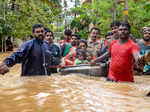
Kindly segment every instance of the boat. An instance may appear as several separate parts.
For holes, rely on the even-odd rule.
[[[75,66],[67,66],[60,69],[59,70],[60,74],[62,75],[66,75],[74,73],[77,74],[82,74],[92,76],[102,76],[107,77],[109,66],[108,68],[108,64],[104,63],[99,63],[99,65],[93,66],[92,66],[88,64],[79,65]],[[148,52],[143,56],[141,58],[142,61],[145,62],[150,63],[150,51]]]
[[[60,74],[62,75],[66,75],[74,73],[77,74],[82,74],[90,76],[94,76],[98,77],[103,76],[107,76],[108,69],[106,68],[104,64],[100,64],[100,65],[93,66],[89,65],[85,65],[71,66],[67,66],[60,69],[59,70]]]

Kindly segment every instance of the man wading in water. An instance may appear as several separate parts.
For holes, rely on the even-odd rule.
[[[9,71],[9,67],[11,67],[17,63],[22,63],[22,71],[21,75],[24,76],[29,76],[46,75],[50,75],[50,71],[49,66],[55,61],[53,56],[51,54],[49,45],[43,40],[44,38],[44,29],[42,25],[40,24],[35,24],[32,28],[32,32],[34,37],[33,39],[26,42],[15,52],[10,56],[3,61],[4,62],[0,64],[0,74],[4,74],[8,72]]]
[[[119,39],[112,42],[109,48],[108,52],[107,52],[103,55],[94,60],[91,64],[92,65],[94,65],[96,62],[101,61],[111,56],[111,60],[110,64],[109,71],[107,78],[108,81],[123,82],[134,82],[133,71],[133,69],[134,59],[139,66],[142,64],[142,66],[144,62],[146,58],[146,57],[150,56],[150,52],[145,55],[146,56],[141,57],[139,52],[139,48],[138,45],[128,38],[130,38],[130,25],[127,23],[121,23],[121,25],[119,27]]]

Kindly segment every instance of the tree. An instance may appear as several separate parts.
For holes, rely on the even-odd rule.
[[[89,23],[93,23],[95,27],[97,27],[101,29],[102,35],[105,35],[106,32],[110,30],[110,24],[113,20],[113,0],[91,0],[93,1],[89,4],[90,3],[83,3],[81,7],[73,8],[72,11],[77,13],[78,17],[73,19],[72,23],[72,27],[78,23],[79,26],[79,24],[81,25],[77,28],[81,28],[79,31],[82,32],[87,29],[87,26],[84,26],[83,28],[82,21],[87,18],[91,22],[88,21],[84,23],[90,22]],[[149,21],[150,15],[149,16],[150,10],[150,2],[147,0],[129,0],[129,4],[128,12],[129,12],[128,16],[128,20],[131,25],[131,32],[133,36],[137,38],[140,37],[141,37],[141,28],[144,26],[150,26],[150,19]],[[117,3],[116,18],[117,20],[124,21],[124,14],[123,14],[125,7],[124,0],[116,0],[121,2],[118,5]],[[86,37],[88,35],[86,35],[82,37]],[[86,17],[86,18],[83,17],[87,16]],[[80,27],[82,26],[82,28]]]

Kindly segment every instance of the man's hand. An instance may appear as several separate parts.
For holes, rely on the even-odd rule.
[[[3,75],[8,72],[9,72],[9,68],[8,67],[5,63],[1,63],[0,66],[0,74],[4,74]]]

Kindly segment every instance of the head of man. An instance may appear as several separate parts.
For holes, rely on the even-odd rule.
[[[44,28],[45,32],[45,38],[44,39],[50,43],[53,43],[54,35],[53,37],[53,32],[48,28]]]
[[[71,45],[73,46],[77,46],[79,43],[80,37],[78,35],[74,34],[71,36]]]
[[[121,23],[119,23],[121,22],[116,20],[112,22],[110,26],[115,39],[118,39],[119,38],[118,34],[119,36],[118,31],[119,27]]]
[[[67,28],[64,32],[64,40],[69,41],[71,39],[72,31],[68,29]]]
[[[120,27],[119,25],[119,31],[118,29],[119,34],[119,38],[122,40],[128,40],[130,36],[130,27],[129,23],[121,23]]]
[[[91,41],[95,42],[97,38],[99,38],[100,33],[100,29],[98,28],[93,27],[90,32]]]
[[[150,42],[150,27],[145,27],[147,28],[143,29],[143,40],[147,42]]]
[[[43,40],[44,38],[44,29],[43,25],[39,24],[35,24],[32,28],[32,30],[33,36],[39,40]]]

